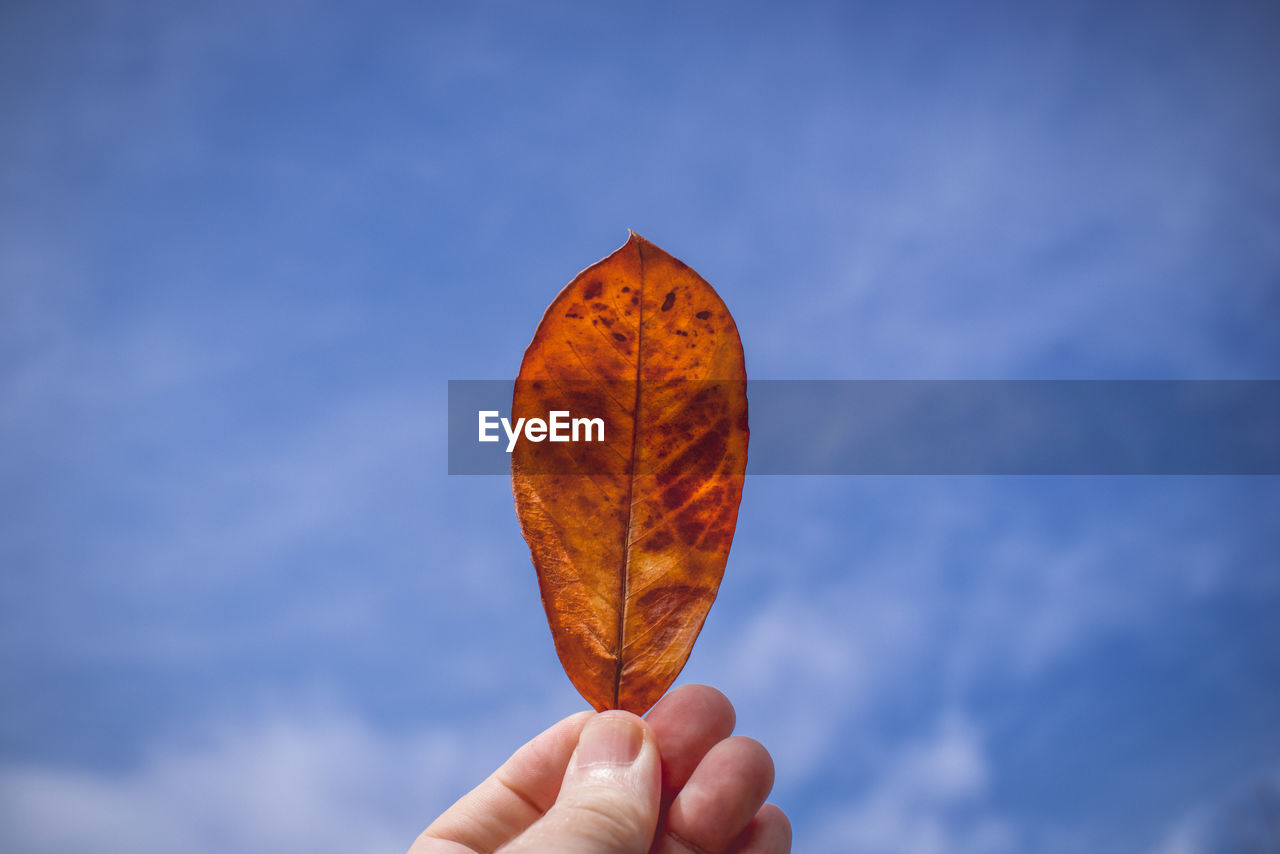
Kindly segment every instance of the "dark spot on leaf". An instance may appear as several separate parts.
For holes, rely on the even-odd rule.
[[[664,622],[669,618],[678,614],[696,601],[705,601],[709,598],[706,589],[684,584],[672,584],[653,588],[640,595],[637,600],[637,610],[647,616],[652,625]]]
[[[608,307],[607,305],[601,302],[594,302],[591,307],[596,311],[605,311]]]
[[[625,293],[631,292],[629,286],[623,286],[621,289],[622,292]]]
[[[705,529],[705,524],[696,518],[685,518],[677,524],[677,530],[682,540],[687,546],[691,546],[695,544]]]
[[[688,337],[688,333],[682,330],[674,330],[676,335],[684,337]]]
[[[669,470],[680,472],[693,472],[706,474],[715,471],[727,452],[729,425],[727,419],[720,419],[713,428],[706,431],[692,444],[682,451],[670,465]],[[710,419],[704,413],[691,413],[701,421]]]
[[[734,532],[733,527],[718,526],[708,530],[703,536],[703,547],[712,551],[727,551],[732,542]]]
[[[584,290],[583,295],[585,299],[593,299],[599,297],[602,291],[602,284],[600,280],[593,280],[587,284]]]
[[[613,320],[610,318],[603,316],[602,315],[599,319],[604,325],[608,327],[612,326]]]
[[[700,495],[677,513],[676,529],[685,543],[691,545],[700,540],[704,541],[701,547],[714,550],[716,543],[706,541],[714,532],[714,527],[722,527],[727,521],[724,516],[726,489],[724,484],[717,483]]]
[[[632,305],[638,305],[639,301],[638,297],[634,296],[632,296],[631,301]]]
[[[720,504],[724,498],[725,490],[723,485],[715,484],[709,489],[703,492],[680,513],[680,517],[697,518],[704,528],[714,520],[718,512]]]
[[[687,623],[685,619],[681,619],[682,614],[692,613],[705,614],[713,595],[706,588],[680,584],[674,584],[650,589],[638,597],[636,604],[637,611],[646,615],[648,627],[643,643],[646,648],[658,650],[665,649],[678,640]]]
[[[674,539],[670,532],[664,529],[659,529],[641,540],[637,547],[646,552],[659,552],[667,548],[673,543]]]
[[[663,503],[669,511],[684,504],[697,487],[697,480],[692,477],[686,477],[677,481],[663,491]]]
[[[675,294],[673,290],[667,293],[661,306],[661,310],[665,312],[673,307],[675,299]]]
[[[627,336],[621,333],[615,332],[612,333],[612,337],[619,341],[627,341]]]
[[[698,319],[702,319],[704,320],[710,318],[710,312],[705,310],[699,312],[695,315]]]
[[[574,312],[570,312],[565,315],[566,318],[572,318],[577,319],[582,316]]]

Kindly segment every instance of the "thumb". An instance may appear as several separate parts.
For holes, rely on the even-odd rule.
[[[624,711],[609,711],[595,715],[585,725],[567,769],[555,804],[537,821],[507,847],[504,852],[562,852],[566,854],[644,854],[648,851],[657,825],[661,790],[661,761],[655,737],[643,719]]]

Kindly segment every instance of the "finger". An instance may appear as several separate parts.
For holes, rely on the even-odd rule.
[[[584,728],[554,806],[506,848],[503,854],[644,854],[649,848],[657,825],[661,793],[660,756],[654,734],[641,718],[623,711],[607,711],[592,717]]]
[[[554,802],[570,759],[585,723],[595,713],[584,711],[562,720],[523,746],[487,779],[453,805],[424,831],[408,854],[452,854],[460,851],[491,852],[523,831],[546,812]]]
[[[783,811],[775,805],[766,803],[756,814],[747,827],[730,848],[727,854],[787,854],[791,851],[792,833],[790,823]]]
[[[772,787],[774,772],[772,760],[765,748],[752,738],[733,736],[718,743],[704,757],[670,806],[665,827],[665,835],[655,850],[661,854],[718,854],[727,850],[747,827],[762,805]]]
[[[700,761],[712,747],[732,733],[736,718],[733,706],[724,694],[711,686],[692,684],[678,687],[663,697],[648,714],[646,719],[656,735],[663,762],[664,799],[669,800],[685,784]]]

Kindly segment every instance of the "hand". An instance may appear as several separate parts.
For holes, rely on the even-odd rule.
[[[773,783],[773,763],[767,751],[754,739],[731,735],[735,721],[734,709],[722,693],[705,685],[687,685],[669,692],[643,719],[623,711],[581,712],[559,722],[522,747],[490,777],[447,810],[417,840],[408,854],[487,854],[501,847],[505,854],[783,854],[790,851],[791,832],[787,818],[777,806],[764,803]]]

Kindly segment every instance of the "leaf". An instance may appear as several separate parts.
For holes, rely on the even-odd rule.
[[[512,481],[517,513],[538,574],[540,590],[558,655],[572,683],[596,710],[616,707],[643,714],[668,688],[683,667],[719,588],[733,536],[745,471],[748,435],[744,356],[735,323],[717,293],[689,267],[634,233],[620,249],[578,275],[549,306],[524,356],[513,401],[512,420],[566,409],[574,416],[607,414],[604,443],[518,442],[512,454]]]

